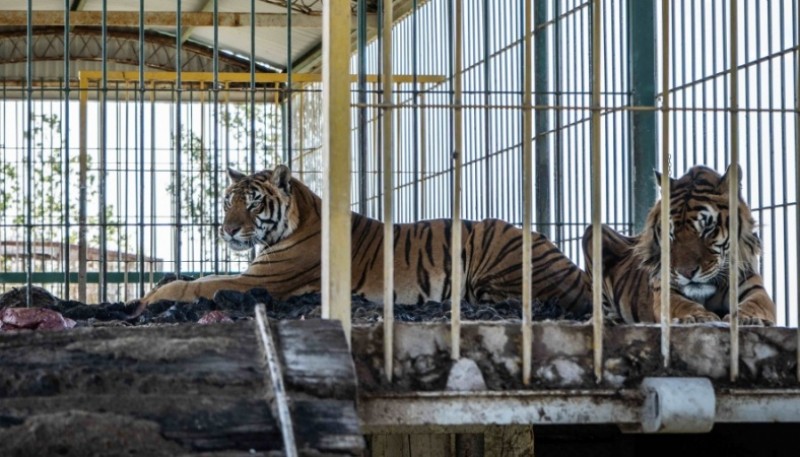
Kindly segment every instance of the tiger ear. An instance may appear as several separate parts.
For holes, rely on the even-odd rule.
[[[661,184],[661,181],[662,175],[659,171],[654,169],[655,179],[656,179],[656,183],[660,188]],[[674,187],[675,185],[675,179],[674,179],[670,177],[669,180],[670,184],[670,188]]]
[[[722,177],[719,185],[718,190],[723,193],[727,193],[730,188],[730,181],[732,178],[731,170],[732,164],[727,167],[725,174]],[[738,172],[738,187],[740,191],[741,189],[742,176],[743,172],[741,166],[737,164]]]
[[[272,172],[270,179],[273,185],[274,185],[280,189],[288,195],[290,193],[291,187],[290,180],[291,182],[291,173],[288,167],[284,165],[278,165]]]
[[[228,167],[227,172],[228,170],[228,175],[232,183],[236,183],[240,181],[246,177],[246,174],[241,172],[237,170],[232,167]]]

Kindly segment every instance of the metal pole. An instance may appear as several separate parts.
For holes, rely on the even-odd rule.
[[[250,149],[250,172],[256,172],[256,148],[255,105],[255,63],[256,59],[255,34],[255,22],[250,20],[250,61],[249,108],[250,106],[249,120],[250,128],[248,133]],[[250,11],[251,17],[254,17],[255,11],[255,0],[250,0]],[[251,252],[251,261],[255,254],[255,248]],[[292,58],[289,55],[289,60]]]
[[[144,22],[144,0],[139,0],[139,66],[138,81],[139,103],[140,108],[139,113],[139,179],[140,191],[138,200],[139,210],[138,256],[139,266],[139,296],[144,296],[145,292],[145,241],[144,232],[145,198],[143,198],[145,185],[145,138],[144,131],[145,121],[144,108],[145,88],[144,71],[145,67],[144,50],[145,33]]]
[[[391,382],[393,374],[394,284],[393,198],[393,115],[392,106],[393,102],[392,57],[393,2],[382,2],[383,15],[382,42],[382,66],[383,100],[384,107],[383,118],[383,208],[384,235],[383,246],[384,324],[384,366],[387,380]],[[360,129],[366,133],[366,125],[359,125]]]
[[[323,11],[323,165],[324,186],[322,214],[322,317],[341,320],[347,340],[350,345],[351,297],[351,246],[350,175],[351,171],[350,148],[350,86],[349,67],[351,22],[340,19],[350,17],[350,0],[330,0]]]
[[[602,160],[600,147],[601,93],[601,18],[601,0],[593,0],[592,7],[592,37],[591,48],[592,52],[591,69],[592,94],[591,129],[591,160],[592,214],[593,242],[592,249],[593,263],[592,268],[593,276],[593,355],[595,378],[598,383],[602,381],[603,367],[603,320],[602,297],[602,229],[601,225],[602,215]]]
[[[219,100],[219,92],[220,88],[219,75],[219,21],[218,0],[213,0],[213,80],[212,87],[214,100],[213,107],[213,142],[214,160],[213,177],[214,199],[215,202],[219,201],[219,195],[220,191],[219,178],[220,167],[219,158],[219,129],[220,125]],[[219,270],[220,247],[219,243],[214,243],[215,247],[215,252],[213,266],[215,274],[219,274]],[[214,203],[214,234],[218,233],[220,222],[219,205]]]
[[[636,0],[628,2],[628,66],[630,70],[631,102],[633,106],[656,106],[656,43],[655,0]],[[655,186],[652,179],[652,170],[656,169],[657,157],[656,132],[656,111],[635,110],[630,112],[632,179],[631,183],[632,217],[635,233],[641,232],[652,204],[657,199]]]
[[[102,51],[101,63],[102,71],[100,97],[100,120],[99,175],[98,179],[99,197],[99,212],[98,216],[99,224],[99,267],[98,300],[104,303],[107,299],[107,220],[106,216],[107,164],[107,95],[108,91],[107,56],[107,0],[102,0],[101,23]]]
[[[292,85],[293,67],[292,44],[292,2],[288,1],[286,3],[287,29],[287,64],[286,71],[287,75],[286,94],[286,114],[284,116],[286,128],[285,127],[284,136],[286,152],[286,164],[292,169],[293,153],[293,145],[292,98]]]
[[[536,115],[536,220],[537,231],[551,239],[552,235],[550,164],[550,144],[547,140],[546,136],[549,129],[550,110],[537,110]],[[534,29],[535,43],[535,58],[534,62],[536,75],[535,88],[536,96],[535,100],[537,106],[544,106],[548,104],[549,69],[548,42],[548,35],[546,31],[547,17],[547,0],[534,0],[536,4],[534,12],[534,28],[526,27],[525,34],[530,34]],[[530,59],[530,52],[526,49],[526,59]],[[530,142],[532,137],[526,136],[525,141]],[[525,1],[527,10],[531,1]],[[525,72],[530,71],[526,66]],[[526,88],[526,95],[530,88]]]
[[[795,85],[794,93],[795,95],[795,178],[796,182],[795,187],[795,199],[796,231],[797,237],[796,241],[797,257],[800,258],[800,184],[800,151],[800,46],[794,51],[795,59],[794,65]],[[796,2],[793,11],[793,19],[795,39],[795,43],[800,45],[800,15],[800,6]],[[800,305],[796,305],[797,321],[797,364],[796,362],[798,380],[800,383]],[[800,269],[795,268],[795,274],[798,299],[795,303],[800,303]],[[787,312],[786,318],[787,326],[790,321],[790,317]]]
[[[175,89],[176,93],[175,108],[175,144],[175,167],[173,178],[175,193],[175,220],[176,224],[174,234],[175,273],[179,278],[181,271],[182,255],[181,251],[182,247],[182,181],[181,171],[182,159],[182,118],[181,113],[182,91],[182,66],[181,51],[182,47],[181,0],[176,0],[177,13],[176,32],[176,72]]]
[[[27,131],[26,140],[26,189],[24,201],[25,205],[25,229],[26,275],[26,306],[31,308],[32,304],[33,251],[33,214],[32,210],[34,197],[33,180],[33,139],[34,133],[33,128],[32,93],[33,69],[32,65],[33,57],[32,12],[32,0],[28,0],[27,5],[26,86],[25,100],[26,104],[26,127]]]
[[[730,254],[729,259],[730,265],[729,300],[730,332],[731,345],[730,360],[730,381],[737,381],[739,370],[738,364],[739,356],[738,323],[738,300],[739,263],[740,259],[739,246],[739,154],[738,85],[738,0],[730,0],[730,51],[731,69],[730,73],[731,87],[730,109],[731,113],[731,162],[728,170],[729,194],[729,226]]]
[[[660,225],[661,241],[660,300],[661,349],[664,367],[668,368],[670,364],[670,334],[671,330],[670,283],[670,248],[671,244],[670,233],[670,203],[671,199],[670,178],[669,125],[669,29],[670,17],[669,4],[668,0],[662,0],[662,42],[662,121],[663,125],[662,134],[661,175],[661,214]]]
[[[64,112],[64,137],[63,156],[64,176],[68,177],[70,170],[70,144],[69,140],[70,124],[70,97],[71,93],[70,68],[70,15],[69,0],[65,0],[64,25],[64,103],[65,107]],[[63,206],[65,211],[64,218],[64,235],[62,251],[64,258],[63,262],[65,275],[64,300],[70,300],[70,230],[71,226],[70,219],[70,204],[68,203]],[[64,179],[64,194],[65,202],[70,202],[70,184],[68,179]]]
[[[451,358],[457,361],[460,357],[460,306],[462,291],[462,233],[461,208],[462,156],[463,151],[462,140],[463,125],[462,116],[462,6],[462,0],[455,0],[454,23],[454,72],[453,76],[454,92],[453,102],[454,128],[454,148],[452,158],[453,175],[452,190],[451,268]]]
[[[532,227],[532,132],[533,112],[531,107],[532,77],[532,34],[533,8],[530,0],[524,0],[524,47],[525,53],[523,61],[523,134],[522,143],[523,165],[523,174],[522,265],[522,353],[523,382],[526,386],[530,383],[532,364],[532,238],[531,231]],[[537,36],[537,54],[535,63],[539,70],[539,41]],[[537,20],[542,19],[538,10],[544,2],[538,1],[537,6]],[[537,121],[537,132],[539,126]]]
[[[358,164],[359,214],[367,215],[367,175],[366,171],[367,161],[367,108],[363,105],[367,104],[366,61],[367,32],[366,27],[366,0],[358,0],[357,10],[358,20],[357,40],[358,56],[358,72],[357,76],[358,92],[358,102],[362,105],[358,109],[358,124],[357,128],[358,140]],[[384,41],[384,47],[383,64],[385,69],[387,64],[387,58],[385,54],[387,47]],[[387,82],[384,78],[384,93],[386,93]],[[382,38],[385,40],[388,34],[384,33]],[[387,27],[391,32],[391,21]],[[388,14],[384,11],[384,21]],[[388,108],[383,114],[388,115]],[[393,8],[389,7],[383,10],[391,10]],[[387,13],[391,16],[391,12]]]

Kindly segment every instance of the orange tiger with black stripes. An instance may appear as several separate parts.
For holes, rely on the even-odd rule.
[[[679,179],[670,179],[670,264],[670,309],[672,321],[679,323],[698,323],[730,319],[728,283],[730,263],[729,206],[730,166],[723,177],[707,166],[698,165],[693,167]],[[604,225],[602,229],[604,314],[612,321],[632,322],[659,322],[661,310],[660,301],[660,200],[649,211],[644,231],[636,237],[625,236]],[[738,238],[740,257],[737,263],[739,267],[738,311],[740,324],[748,325],[775,325],[775,304],[764,289],[758,266],[761,244],[755,230],[755,222],[748,206],[740,195],[739,208],[740,229]],[[589,273],[592,265],[591,250],[593,236],[591,225],[583,236],[583,246]],[[660,185],[660,174],[656,172],[657,181]]]
[[[230,184],[224,192],[224,220],[220,230],[222,239],[234,250],[245,250],[257,245],[264,246],[243,274],[203,277],[193,281],[176,280],[154,289],[142,298],[140,311],[149,304],[162,300],[190,302],[199,297],[211,298],[220,289],[244,291],[258,287],[265,288],[278,299],[319,291],[321,276],[321,199],[300,181],[292,177],[287,166],[280,165],[271,171],[267,170],[248,175],[229,169]],[[461,227],[464,246],[461,257],[464,270],[463,297],[472,303],[500,301],[521,296],[521,258],[522,230],[495,218],[477,222],[464,221]],[[451,220],[441,219],[394,225],[395,304],[419,304],[429,301],[442,301],[450,297],[450,260]],[[563,309],[579,317],[591,308],[590,278],[542,234],[533,233],[533,296],[543,301],[555,298]],[[376,220],[352,213],[352,292],[380,304],[383,298],[383,224]]]

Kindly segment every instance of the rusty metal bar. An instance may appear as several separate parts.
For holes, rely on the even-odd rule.
[[[730,264],[729,295],[730,337],[731,342],[730,361],[730,380],[735,382],[738,377],[739,371],[738,299],[739,263],[740,259],[739,238],[739,163],[738,80],[738,0],[730,0],[730,60],[731,70],[730,75],[731,93],[730,98],[731,126],[731,159],[727,177],[729,184],[729,227],[730,251],[729,260]]]
[[[602,159],[600,138],[601,128],[601,53],[601,0],[593,0],[592,7],[592,39],[591,48],[592,52],[591,91],[592,106],[591,115],[591,186],[592,190],[591,195],[592,202],[591,211],[593,238],[592,252],[593,258],[592,273],[592,286],[593,308],[592,320],[593,326],[593,354],[595,379],[598,383],[602,381],[603,365],[603,349],[602,262]]]
[[[526,385],[530,383],[532,364],[532,272],[532,222],[532,153],[532,134],[533,112],[530,107],[532,103],[532,74],[533,70],[532,53],[532,1],[525,1],[524,18],[524,49],[525,55],[523,61],[524,66],[523,87],[523,133],[522,143],[523,165],[523,221],[522,268],[522,356],[523,382]]]
[[[454,67],[453,71],[454,101],[453,105],[454,127],[454,149],[452,159],[453,174],[452,185],[452,216],[451,249],[451,356],[452,360],[458,360],[460,356],[460,329],[461,325],[460,306],[462,291],[463,267],[461,261],[462,251],[461,191],[462,183],[463,123],[461,103],[462,99],[462,0],[456,0],[454,7]]]
[[[394,140],[392,125],[393,121],[392,54],[393,7],[392,2],[384,2],[383,6],[382,47],[382,81],[384,109],[383,116],[383,225],[383,279],[384,293],[383,297],[384,317],[384,367],[387,380],[391,381],[393,372],[394,315],[393,311],[394,301],[394,255],[393,222],[393,150]]]
[[[214,72],[181,72],[181,81],[185,83],[189,82],[200,83],[214,83]],[[250,83],[250,73],[218,72],[218,79],[220,83]],[[176,78],[176,72],[154,71],[156,72],[144,72],[145,82],[174,82]],[[132,71],[108,71],[107,75],[108,81],[133,82],[138,82],[138,72]],[[254,80],[258,83],[288,83],[288,75],[284,73],[257,73]],[[303,84],[310,83],[320,83],[323,79],[323,75],[319,73],[296,73],[292,75],[293,83]],[[416,75],[417,81],[423,83],[440,83],[446,80],[446,76],[434,75]],[[102,76],[102,71],[86,70],[79,71],[79,77],[91,81],[101,80]],[[414,75],[402,74],[395,74],[392,79],[394,84],[399,85],[413,82]],[[380,82],[380,75],[368,74],[366,78],[367,82],[374,84]],[[357,82],[357,75],[351,75],[351,82]],[[376,104],[367,104],[368,107],[379,106]]]
[[[212,27],[214,23],[214,13],[202,11],[195,12],[149,11],[144,13],[144,23],[146,27],[174,27],[180,17],[183,27]],[[107,11],[107,24],[111,27],[138,27],[140,15],[138,11]],[[252,17],[255,17],[254,26],[262,28],[288,28],[289,24],[286,13],[255,13]],[[64,13],[57,10],[48,11],[41,10],[32,12],[32,26],[64,26]],[[250,13],[227,12],[218,12],[218,27],[247,27],[251,26]],[[72,11],[70,18],[70,26],[95,26],[102,23],[102,11]],[[322,16],[293,15],[291,25],[292,29],[318,29],[322,27]],[[9,26],[26,26],[26,11],[18,10],[8,10],[0,14],[0,25]],[[367,14],[368,26],[374,27],[377,15]],[[351,16],[349,12],[346,17]]]
[[[668,1],[662,0],[662,136],[661,173],[661,193],[660,246],[661,250],[660,257],[661,262],[660,279],[661,288],[660,293],[660,317],[661,335],[661,350],[664,368],[670,367],[670,335],[671,331],[670,282],[670,248],[671,244],[670,229],[670,186],[669,103],[669,29],[670,13]]]
[[[323,152],[324,186],[322,216],[322,318],[340,319],[349,345],[351,340],[351,229],[350,192],[351,167],[350,152],[350,80],[349,76],[350,24],[337,19],[350,16],[350,0],[329,0],[323,12]]]

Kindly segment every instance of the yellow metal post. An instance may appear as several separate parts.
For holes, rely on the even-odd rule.
[[[532,363],[532,263],[531,259],[532,243],[531,229],[532,203],[532,124],[533,120],[532,103],[532,1],[525,1],[524,36],[525,51],[524,66],[523,99],[523,223],[522,266],[522,354],[523,382],[526,386],[530,382]]]
[[[454,56],[454,147],[452,164],[453,168],[452,209],[451,256],[451,358],[457,361],[460,357],[460,303],[462,291],[462,273],[461,253],[462,249],[461,192],[462,164],[462,133],[463,129],[462,116],[462,0],[456,0],[454,12],[455,19]]]
[[[393,201],[392,197],[393,189],[393,115],[392,106],[393,102],[392,79],[392,35],[393,13],[392,2],[384,2],[382,39],[383,99],[384,106],[383,119],[383,201],[384,241],[383,245],[384,329],[384,367],[387,380],[391,381],[393,370],[393,340],[394,316],[393,312],[394,298],[394,280]]]
[[[593,0],[592,9],[592,105],[591,116],[592,196],[593,260],[592,268],[593,274],[592,292],[593,302],[593,357],[595,378],[598,383],[602,380],[603,364],[603,320],[602,297],[602,241],[601,237],[602,195],[602,160],[600,148],[600,129],[601,114],[600,110],[601,72],[601,0]]]
[[[738,87],[738,0],[730,0],[730,53],[731,69],[730,73],[731,91],[730,105],[731,119],[731,158],[728,178],[729,186],[729,229],[730,251],[729,260],[730,264],[729,297],[730,335],[731,344],[730,359],[730,381],[737,381],[739,370],[738,308],[739,248],[738,238],[739,230],[739,175],[738,170],[739,156]]]
[[[324,184],[322,218],[322,318],[341,320],[349,345],[350,341],[351,301],[351,233],[350,190],[351,169],[350,150],[350,80],[349,67],[351,27],[349,0],[328,0],[323,11],[323,165]]]
[[[669,367],[670,359],[671,308],[670,303],[670,248],[671,244],[670,229],[670,173],[669,130],[669,22],[669,2],[665,0],[662,3],[662,39],[663,43],[662,54],[662,123],[661,186],[661,216],[660,223],[661,241],[660,246],[661,250],[660,257],[661,261],[660,280],[661,288],[660,293],[661,349],[664,368]]]

